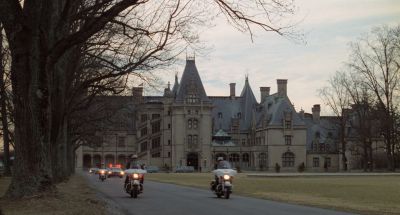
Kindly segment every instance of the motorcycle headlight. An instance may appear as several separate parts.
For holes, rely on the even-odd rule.
[[[230,176],[229,175],[225,175],[223,176],[224,180],[230,180]]]
[[[102,174],[103,174],[106,172],[104,171],[99,172]]]
[[[133,176],[134,179],[139,179],[139,174],[134,173]]]
[[[108,174],[112,174],[111,170],[110,172],[109,170]]]
[[[124,175],[124,172],[122,171],[119,173],[122,175]]]

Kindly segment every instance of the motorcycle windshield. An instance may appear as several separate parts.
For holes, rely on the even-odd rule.
[[[229,162],[225,161],[220,161],[217,166],[217,169],[232,169],[232,168]]]

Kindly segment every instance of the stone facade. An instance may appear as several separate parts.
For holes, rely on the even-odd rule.
[[[100,98],[105,101],[119,104],[111,110],[122,116],[109,125],[96,130],[94,144],[89,145],[85,144],[77,151],[77,167],[104,166],[114,163],[125,164],[129,155],[137,154],[141,163],[150,166],[156,166],[173,170],[180,166],[191,166],[200,171],[210,171],[214,166],[217,157],[223,157],[231,162],[237,168],[244,170],[274,171],[275,167],[279,166],[281,171],[297,171],[300,165],[311,171],[338,171],[340,167],[338,148],[338,130],[335,126],[335,117],[320,117],[320,105],[313,105],[312,114],[308,114],[303,111],[297,113],[287,95],[287,79],[277,79],[277,86],[278,92],[270,94],[270,87],[260,87],[260,104],[255,98],[247,77],[240,96],[236,96],[235,83],[230,83],[229,96],[207,96],[195,64],[195,59],[187,59],[185,68],[180,83],[177,77],[171,90],[169,83],[162,96],[143,96],[143,87],[133,87],[131,96],[109,96],[113,98]],[[118,124],[129,124],[129,126],[118,126]]]

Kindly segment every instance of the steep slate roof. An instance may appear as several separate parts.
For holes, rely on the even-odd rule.
[[[306,124],[307,128],[307,141],[306,146],[307,144],[307,150],[312,150],[312,143],[315,138],[317,131],[320,134],[319,143],[323,143],[328,144],[330,145],[330,149],[335,150],[337,149],[337,143],[339,136],[339,132],[338,128],[335,123],[333,118],[331,117],[321,117],[319,122],[314,122],[314,121],[311,116],[308,117],[307,116],[303,119]],[[328,135],[330,132],[332,135],[332,141],[329,140]]]
[[[214,119],[214,130],[216,131],[220,129],[222,129],[226,131],[229,131],[231,126],[232,118],[237,118],[237,114],[242,111],[241,110],[241,101],[238,96],[234,99],[229,98],[231,97],[210,97],[212,103],[214,108],[212,110],[212,116]],[[217,114],[221,112],[222,114],[222,118],[219,118]]]
[[[266,97],[264,102],[261,104],[262,106],[263,117],[266,117],[268,121],[268,125],[282,125],[282,124],[284,117],[284,112],[291,112],[292,114],[292,122],[294,126],[301,126],[305,125],[304,121],[302,120],[296,112],[291,102],[287,96],[282,97],[277,94],[279,93],[275,93]],[[261,123],[260,116],[258,125],[259,124]]]
[[[249,84],[248,77],[246,77],[245,80],[245,84],[242,91],[240,96],[241,98],[241,112],[242,118],[241,116],[240,124],[241,130],[248,129],[250,126],[252,122],[254,115],[253,117],[253,112],[255,109],[257,104],[258,104],[255,97]]]
[[[177,101],[183,102],[185,98],[185,97],[188,93],[188,89],[189,87],[194,85],[196,89],[197,93],[198,96],[201,101],[209,101],[209,99],[207,96],[203,86],[202,82],[195,64],[195,60],[193,59],[187,59],[185,68],[177,91],[176,100]]]

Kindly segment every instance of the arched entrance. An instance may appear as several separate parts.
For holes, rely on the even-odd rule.
[[[100,168],[101,168],[101,156],[97,154],[95,155],[93,155],[93,166]]]
[[[187,166],[193,166],[195,170],[198,170],[198,153],[189,153],[187,156]]]
[[[83,156],[83,167],[86,168],[91,168],[91,155],[87,154],[86,154],[84,155]]]

